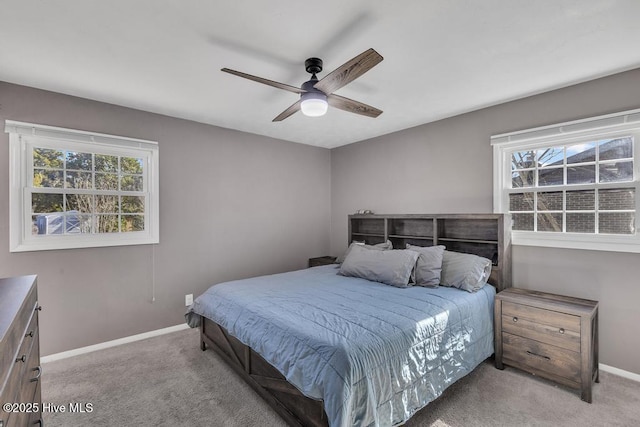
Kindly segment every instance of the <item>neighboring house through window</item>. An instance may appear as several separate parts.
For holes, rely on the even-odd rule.
[[[158,146],[155,142],[6,120],[6,130],[10,135],[10,250],[14,252],[22,251],[158,243]]]
[[[512,214],[513,244],[617,251],[640,252],[640,241],[637,229],[639,161],[636,157],[637,145],[640,140],[640,109],[604,116],[493,136],[491,139],[494,151],[494,211]]]

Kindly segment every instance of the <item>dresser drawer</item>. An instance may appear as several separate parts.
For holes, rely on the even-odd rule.
[[[521,337],[507,333],[502,333],[503,347],[503,357],[507,363],[515,367],[530,368],[567,379],[572,382],[574,386],[580,383],[580,353],[571,351],[526,338]]]
[[[37,384],[40,380],[41,372],[41,368],[39,364],[39,343],[37,339],[38,337],[36,332],[31,350],[28,357],[25,368],[23,372],[21,384],[21,390],[19,396],[19,402],[36,403],[33,399],[35,394]]]
[[[33,319],[32,317],[36,306],[37,295],[34,287],[28,293],[23,304],[24,309],[17,313],[16,317],[12,321],[9,329],[0,341],[0,372],[7,372],[12,369],[15,362],[16,354],[17,350],[22,346],[27,327]]]

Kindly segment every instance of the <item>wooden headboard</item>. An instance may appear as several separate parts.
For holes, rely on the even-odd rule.
[[[445,245],[447,250],[478,255],[490,259],[493,265],[489,283],[496,287],[498,292],[512,286],[511,259],[511,220],[509,214],[409,214],[405,215],[393,214],[386,215],[374,214],[349,215],[349,244],[353,241],[363,241],[368,244],[376,244],[390,240],[395,248],[405,248],[406,244],[422,246]]]

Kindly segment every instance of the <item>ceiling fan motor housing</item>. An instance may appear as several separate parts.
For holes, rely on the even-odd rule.
[[[308,58],[305,62],[305,68],[308,73],[312,74],[316,74],[321,72],[323,68],[323,62],[320,58],[316,58],[315,57],[311,58]]]

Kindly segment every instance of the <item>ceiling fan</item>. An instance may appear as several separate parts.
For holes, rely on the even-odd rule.
[[[305,61],[305,70],[312,75],[311,79],[303,83],[300,88],[222,67],[221,71],[281,89],[300,94],[300,99],[272,120],[275,122],[282,121],[300,110],[305,116],[317,117],[325,114],[329,105],[336,108],[353,113],[375,118],[383,112],[375,107],[334,94],[335,91],[358,78],[383,60],[380,54],[371,48],[353,58],[319,80],[316,75],[322,71],[323,61],[318,58],[310,58]]]

